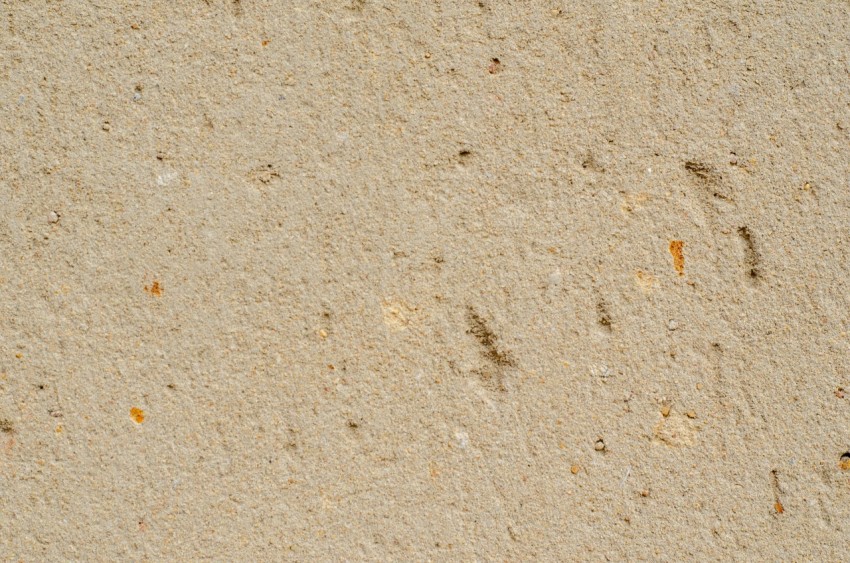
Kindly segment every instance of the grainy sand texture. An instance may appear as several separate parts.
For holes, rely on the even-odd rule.
[[[796,1],[332,0],[16,1],[0,2],[0,561],[617,561],[636,560],[846,561],[850,552],[850,123],[850,4],[845,0]]]

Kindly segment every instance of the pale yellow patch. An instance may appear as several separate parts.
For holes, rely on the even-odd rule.
[[[408,329],[419,309],[400,300],[384,300],[381,305],[384,324],[393,332],[399,332]]]
[[[656,282],[656,277],[650,273],[638,269],[635,273],[635,280],[638,286],[643,293],[647,295],[651,293]]]
[[[620,208],[621,212],[627,216],[638,211],[644,207],[647,201],[649,201],[650,197],[646,192],[639,192],[637,193],[629,193],[625,194],[621,203]]]
[[[657,423],[653,429],[653,441],[660,442],[672,447],[681,447],[694,445],[698,429],[690,419],[683,416],[669,416],[663,418]]]

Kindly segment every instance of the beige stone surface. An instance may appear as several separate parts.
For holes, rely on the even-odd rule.
[[[850,5],[847,1],[567,1],[191,0],[143,2],[8,0],[0,5],[0,561],[292,561],[847,560],[850,541],[850,414]]]

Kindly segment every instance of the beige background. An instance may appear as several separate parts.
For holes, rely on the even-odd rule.
[[[805,2],[324,1],[5,2],[0,30],[0,560],[628,560],[847,560],[850,543],[850,473],[839,460],[850,447],[848,276],[850,269],[850,3],[837,0]],[[675,270],[670,241],[683,241],[684,275]]]

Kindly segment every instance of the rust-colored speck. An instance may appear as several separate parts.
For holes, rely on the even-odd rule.
[[[154,280],[150,286],[144,286],[144,290],[154,296],[159,297],[161,296],[164,290],[162,286],[158,281]]]
[[[145,415],[144,411],[136,407],[132,407],[130,410],[130,416],[135,423],[139,424],[143,423],[145,419]]]
[[[671,240],[669,246],[669,251],[673,258],[674,267],[680,276],[684,275],[684,254],[683,252],[684,242],[680,240]]]
[[[269,44],[269,40],[262,40],[261,44],[262,44],[263,47],[267,46]]]
[[[777,514],[781,514],[784,513],[784,508],[780,501],[776,501],[774,505],[774,508]]]

